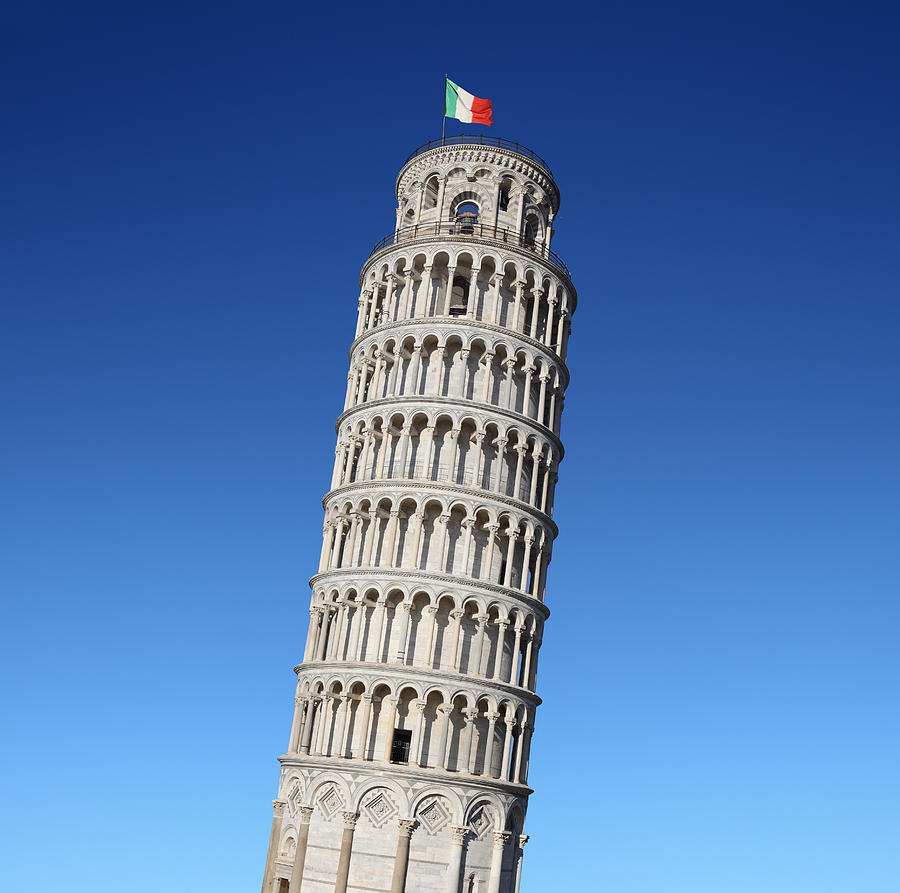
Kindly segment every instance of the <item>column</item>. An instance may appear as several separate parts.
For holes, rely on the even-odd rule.
[[[389,456],[392,437],[390,423],[385,421],[383,431],[381,435],[381,441],[375,473],[375,479],[383,479],[388,455]]]
[[[493,773],[493,757],[495,742],[495,737],[496,721],[500,718],[501,714],[497,712],[489,712],[486,714],[488,721],[488,736],[485,751],[485,762],[482,774],[491,778],[495,777]]]
[[[448,458],[446,466],[446,470],[445,479],[447,483],[456,483],[457,449],[458,438],[460,433],[460,429],[450,429],[446,435],[442,451]]]
[[[487,889],[487,893],[499,893],[501,880],[503,857],[506,844],[512,833],[504,831],[500,832],[493,832],[493,844],[489,880]]]
[[[421,360],[422,344],[414,344],[407,376],[407,395],[419,395],[419,373]]]
[[[362,403],[365,395],[366,387],[368,381],[369,369],[369,362],[366,357],[362,360],[356,399],[356,406]]]
[[[472,663],[468,669],[470,674],[474,672],[475,675],[482,676],[482,663],[484,644],[488,619],[488,615],[484,614],[480,614],[475,617],[477,625],[476,639]]]
[[[505,640],[506,632],[509,626],[509,620],[499,619],[497,623],[498,628],[497,645],[493,664],[489,676],[494,679],[499,678],[502,666],[502,661],[505,645]]]
[[[487,526],[488,532],[488,540],[486,548],[486,555],[487,561],[482,579],[492,582],[491,578],[493,565],[494,553],[494,547],[497,533],[499,529],[499,525],[495,524],[491,524]]]
[[[478,713],[477,709],[467,712],[467,723],[470,716],[471,719],[468,747],[467,762],[467,770],[470,775],[474,775],[477,755],[477,728],[476,724]]]
[[[440,729],[440,736],[439,765],[442,769],[446,770],[449,751],[450,732],[452,725],[451,718],[454,708],[452,704],[440,704],[437,709],[442,718]]]
[[[429,264],[424,266],[420,279],[420,285],[415,315],[417,317],[422,317],[426,316],[430,302],[432,287],[432,265]]]
[[[461,568],[461,573],[464,577],[469,574],[471,548],[473,540],[473,532],[474,520],[467,518],[461,522],[463,533],[463,556]]]
[[[344,825],[335,886],[335,893],[346,893],[349,873],[353,839],[355,827],[359,814],[354,812],[341,812]]]
[[[448,273],[447,285],[444,298],[443,313],[442,315],[446,317],[450,315],[450,309],[453,285],[453,281],[456,269],[456,266],[452,266],[447,267]]]
[[[340,704],[337,712],[336,725],[334,737],[334,748],[332,756],[344,757],[345,751],[343,751],[345,732],[348,722],[348,718],[350,706],[350,696],[347,694],[343,694],[337,697]]]
[[[328,625],[333,612],[333,607],[327,606],[320,609],[322,614],[322,622],[319,634],[319,638],[317,644],[317,650],[316,661],[322,661],[324,658],[326,645],[327,641]]]
[[[466,316],[470,318],[474,318],[476,314],[477,296],[477,281],[480,271],[480,267],[473,267],[471,273],[469,285],[469,290],[467,300],[467,309]]]
[[[546,512],[548,492],[550,478],[553,471],[554,462],[552,456],[547,458],[545,465],[545,475],[542,485],[542,489],[540,509],[542,512]]]
[[[428,624],[427,649],[424,663],[421,660],[419,663],[429,668],[433,668],[434,656],[434,652],[436,641],[436,616],[438,609],[435,605],[429,605],[424,608],[424,612],[428,617]]]
[[[529,329],[531,337],[538,340],[537,326],[539,317],[540,305],[543,294],[543,289],[537,288],[532,290],[533,302],[533,307],[531,320],[529,325]]]
[[[365,324],[365,311],[367,300],[365,291],[363,291],[358,301],[358,319],[355,334],[355,338],[358,338],[362,332]]]
[[[323,543],[322,550],[320,554],[319,573],[323,572],[327,567],[333,546],[334,526],[332,522],[326,522],[323,526]]]
[[[396,541],[399,524],[399,510],[393,508],[390,512],[390,517],[388,533],[388,540],[386,552],[386,559],[385,566],[390,567],[396,567],[395,559],[396,547]]]
[[[411,554],[411,567],[415,568],[419,568],[419,557],[421,546],[421,540],[424,523],[424,513],[420,511],[413,512],[411,520],[414,529],[412,532],[413,546]]]
[[[358,535],[362,522],[362,516],[357,513],[351,513],[350,531],[347,542],[343,555],[342,566],[347,567],[351,567],[355,565],[355,558],[356,546]]]
[[[534,729],[533,724],[526,724],[524,730],[524,740],[522,764],[522,771],[521,782],[527,785],[530,756],[530,751],[531,741]]]
[[[470,349],[466,348],[462,348],[459,353],[459,358],[461,366],[461,394],[463,398],[467,398],[468,393],[469,373],[468,361],[470,353]]]
[[[462,863],[462,857],[464,844],[469,831],[468,827],[451,825],[450,830],[450,851],[446,879],[443,893],[458,893],[460,882],[460,871]]]
[[[379,302],[380,288],[382,283],[374,282],[373,285],[371,302],[367,324],[367,329],[373,328],[377,320],[377,307]]]
[[[371,695],[363,695],[360,700],[360,704],[357,710],[357,722],[358,728],[356,741],[354,743],[351,752],[352,758],[364,760],[367,759],[367,746],[371,720],[373,699]]]
[[[422,462],[422,479],[431,480],[431,468],[433,463],[435,442],[433,426],[426,426],[421,431],[419,437],[419,454],[423,453],[424,446],[424,459],[420,459]],[[416,476],[416,469],[413,469],[413,476]],[[423,444],[423,438],[427,438],[427,442]]]
[[[346,519],[342,518],[338,518],[336,525],[336,531],[329,567],[333,570],[337,565],[338,559],[340,555],[343,536],[346,523]]]
[[[315,645],[318,633],[318,609],[312,606],[309,611],[310,619],[307,640],[303,658],[304,663],[312,660],[315,653]]]
[[[298,694],[295,697],[295,710],[293,716],[287,752],[292,753],[297,752],[302,721],[306,699]],[[299,679],[297,688],[299,693]]]
[[[473,727],[474,721],[477,711],[470,709],[462,711],[465,723],[464,728],[460,737],[460,745],[457,760],[457,770],[468,771],[470,753],[473,737]]]
[[[362,562],[362,567],[370,567],[372,563],[372,554],[378,531],[379,522],[377,510],[374,506],[370,508],[368,519],[368,524],[364,540],[364,546]]]
[[[398,647],[395,656],[396,661],[400,663],[405,663],[406,646],[410,628],[410,616],[412,605],[407,602],[403,602],[398,606],[401,612],[400,624],[397,639]]]
[[[313,811],[313,807],[301,806],[299,810],[300,816],[297,844],[289,885],[289,890],[297,893],[301,890],[308,840],[310,822]]]
[[[531,506],[536,507],[537,486],[541,461],[541,451],[540,446],[536,443],[533,453],[531,454],[532,466],[529,496],[528,501]]]
[[[405,882],[407,869],[411,834],[415,826],[415,820],[407,819],[398,819],[398,839],[392,878],[390,893],[404,893]]]
[[[400,699],[390,696],[386,698],[382,698],[382,708],[386,699],[390,710],[387,715],[387,723],[385,752],[384,761],[390,761],[393,742],[396,719],[397,707]]]
[[[311,697],[309,707],[307,711],[306,720],[304,725],[300,752],[304,754],[309,754],[311,740],[315,722],[317,717],[316,711],[318,707],[319,715],[321,712],[321,699],[317,697]]]
[[[411,748],[409,761],[411,765],[418,767],[420,763],[420,752],[422,744],[422,739],[424,731],[424,713],[426,706],[426,701],[422,700],[416,700],[415,703],[417,711],[411,742]]]
[[[387,601],[385,597],[381,595],[376,602],[376,612],[378,615],[378,632],[377,637],[378,649],[376,655],[376,662],[382,662],[384,651],[386,627]]]
[[[495,275],[491,280],[490,284],[493,307],[492,309],[491,324],[498,325],[500,317],[501,303],[500,289],[502,278],[500,275]]]
[[[512,575],[513,561],[515,554],[515,547],[519,534],[517,530],[509,530],[507,534],[508,540],[508,546],[507,550],[505,574],[503,582],[503,586],[510,587]]]
[[[548,308],[547,323],[544,336],[544,345],[551,349],[553,345],[553,335],[555,327],[555,317],[557,300],[555,296],[551,295],[548,299]]]
[[[273,803],[273,819],[262,887],[262,893],[269,893],[273,875],[273,865],[279,843],[280,842],[284,810],[287,802],[276,799]]]
[[[514,893],[520,893],[520,887],[523,865],[524,847],[530,838],[528,835],[520,835],[518,838],[518,845],[516,857]]]
[[[502,361],[501,365],[506,374],[502,385],[499,405],[503,408],[512,409],[512,400],[515,358],[507,358]]]
[[[542,544],[537,551],[535,559],[535,567],[532,579],[531,595],[536,598],[541,598],[540,584],[543,571],[542,563],[544,552]]]
[[[549,375],[545,373],[539,374],[540,385],[539,400],[537,416],[536,420],[539,424],[544,425],[545,407],[547,387],[549,379]]]
[[[331,723],[331,708],[332,694],[326,693],[322,698],[319,714],[319,725],[315,749],[315,755],[323,755],[327,742],[326,743],[328,729]]]
[[[408,475],[407,461],[409,445],[411,434],[411,427],[408,423],[403,425],[401,430],[400,441],[397,452],[397,462],[392,472],[391,478],[406,478]]]
[[[508,327],[516,331],[520,331],[520,316],[525,283],[521,281],[515,281],[513,285],[515,292],[514,310],[512,324]]]
[[[508,440],[501,437],[495,443],[497,453],[495,462],[491,472],[491,479],[489,489],[496,493],[499,493],[502,470],[504,462],[504,458],[505,450]]]
[[[386,292],[384,301],[382,306],[381,321],[390,321],[390,308],[395,288],[398,280],[394,273],[388,273],[386,284]]]
[[[527,449],[523,444],[518,444],[514,449],[517,454],[517,458],[512,497],[516,499],[520,499],[520,491],[524,459]]]
[[[436,370],[436,381],[434,394],[441,397],[446,372],[445,355],[445,346],[438,346],[429,359],[429,365],[434,362]]]
[[[521,769],[525,736],[526,722],[523,720],[519,727],[519,733],[516,744],[514,763],[514,769],[510,781],[517,783],[521,783]]]
[[[446,563],[448,540],[448,530],[450,514],[441,514],[438,519],[440,523],[438,547],[437,550],[439,565],[437,569],[442,573],[446,572]]]
[[[501,766],[500,778],[509,782],[509,773],[510,755],[512,736],[512,731],[515,724],[515,719],[506,718],[504,721],[506,728]]]
[[[519,588],[522,593],[527,593],[528,589],[528,581],[533,541],[533,537],[527,534],[524,539],[525,545],[523,556],[523,560],[522,571]]]
[[[522,675],[523,687],[529,687],[532,653],[532,648],[534,637],[533,633],[529,633],[526,645],[525,655],[523,665]]]
[[[405,319],[409,318],[410,303],[413,290],[413,272],[411,269],[404,272],[405,281],[400,303],[400,318]]]
[[[517,624],[514,629],[515,637],[508,680],[509,685],[516,685],[518,681],[517,676],[521,641],[521,637],[523,629],[521,625]]]
[[[450,612],[450,617],[454,620],[453,646],[450,658],[450,669],[457,672],[459,671],[459,661],[458,657],[459,649],[461,626],[461,622],[463,615],[463,611],[459,609],[455,609]]]
[[[485,367],[485,375],[482,388],[481,402],[488,403],[492,380],[493,370],[493,361],[495,354],[487,350],[483,356]]]

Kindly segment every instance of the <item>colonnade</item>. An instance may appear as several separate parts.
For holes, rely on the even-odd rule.
[[[514,264],[497,257],[482,257],[480,267],[472,254],[462,253],[452,259],[446,252],[441,252],[429,262],[421,254],[414,259],[410,268],[401,267],[408,261],[394,261],[395,269],[383,268],[364,284],[358,303],[357,338],[381,324],[399,320],[418,320],[437,317],[469,319],[504,328],[537,341],[564,359],[566,354],[571,312],[569,291],[563,284],[552,278],[536,279],[531,271],[521,275]],[[454,284],[465,280],[464,294],[454,294]]]
[[[439,415],[434,422],[420,409],[355,421],[350,431],[344,431],[336,447],[330,490],[349,484],[370,481],[408,480],[455,484],[515,498],[548,515],[552,515],[558,460],[553,448],[547,440],[514,428],[502,429],[492,422],[479,429],[471,419],[456,428],[451,417]]]
[[[342,661],[361,663],[398,663],[407,666],[464,674],[534,691],[542,628],[534,615],[526,615],[518,608],[507,614],[496,605],[485,611],[471,601],[458,608],[452,607],[449,599],[441,599],[437,605],[428,604],[424,593],[405,601],[398,592],[379,597],[374,602],[345,595],[338,600],[314,605],[310,610],[310,625],[303,662]]]
[[[396,731],[411,731],[407,759],[395,760],[419,768],[432,768],[526,785],[533,724],[533,720],[525,706],[504,702],[496,709],[483,697],[471,708],[462,696],[447,702],[439,691],[427,699],[417,697],[415,692],[404,689],[399,697],[388,694],[384,685],[376,686],[374,694],[361,683],[344,692],[336,681],[331,689],[298,696],[288,753],[369,761],[391,762]]]
[[[564,401],[559,370],[543,360],[511,346],[493,345],[477,340],[466,347],[458,336],[401,334],[387,339],[380,346],[373,345],[355,356],[349,372],[344,411],[375,400],[402,397],[451,397],[457,400],[473,401],[519,414],[558,433]]]
[[[468,577],[474,580],[497,584],[543,600],[548,565],[551,557],[551,535],[546,527],[529,518],[521,519],[509,511],[495,517],[485,508],[476,509],[457,499],[449,509],[434,497],[422,496],[401,498],[386,495],[377,500],[367,497],[334,509],[324,526],[319,572],[350,568],[387,568],[412,569]]]

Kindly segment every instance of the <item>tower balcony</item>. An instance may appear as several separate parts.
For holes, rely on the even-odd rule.
[[[507,226],[494,225],[480,222],[477,215],[467,213],[458,215],[451,221],[424,223],[405,225],[385,236],[373,246],[366,263],[385,249],[400,245],[431,242],[437,240],[449,242],[476,242],[502,248],[513,248],[535,256],[554,267],[571,283],[571,279],[568,267],[559,255],[527,232],[521,232]]]

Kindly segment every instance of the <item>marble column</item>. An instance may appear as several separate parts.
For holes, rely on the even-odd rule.
[[[398,839],[391,885],[391,893],[404,893],[406,874],[407,870],[411,835],[415,825],[415,820],[407,819],[398,819]]]
[[[468,827],[451,825],[450,830],[450,847],[449,858],[443,893],[458,893],[460,882],[460,874],[464,844],[469,831]]]
[[[519,893],[521,881],[523,864],[524,851],[524,847],[530,838],[528,835],[520,835],[518,838],[518,845],[516,854],[515,875],[515,880],[514,893]]]
[[[510,832],[502,831],[493,833],[493,842],[491,862],[489,879],[487,889],[487,893],[499,893],[502,874],[502,869],[503,857],[506,844],[511,836]]]
[[[301,890],[308,840],[310,822],[313,811],[313,807],[299,806],[300,820],[296,850],[290,878],[289,887],[290,893],[297,893]]]
[[[349,873],[353,839],[355,826],[360,814],[354,812],[341,812],[344,825],[335,886],[335,893],[346,893]]]
[[[272,882],[274,861],[281,836],[284,811],[287,802],[276,799],[273,803],[273,819],[262,887],[262,893],[268,893]]]

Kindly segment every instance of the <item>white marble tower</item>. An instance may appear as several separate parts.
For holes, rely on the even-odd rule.
[[[552,507],[562,447],[558,434],[567,374],[566,345],[576,298],[566,267],[549,247],[560,196],[547,163],[528,149],[505,140],[461,137],[420,147],[406,161],[396,181],[396,230],[376,245],[362,269],[358,315],[330,490],[324,498],[325,524],[319,571],[311,580],[310,628],[297,676],[294,719],[281,768],[262,893],[345,893],[349,890],[418,893],[518,893],[522,870],[529,757],[539,698],[534,690],[545,619],[545,584],[555,534]]]

